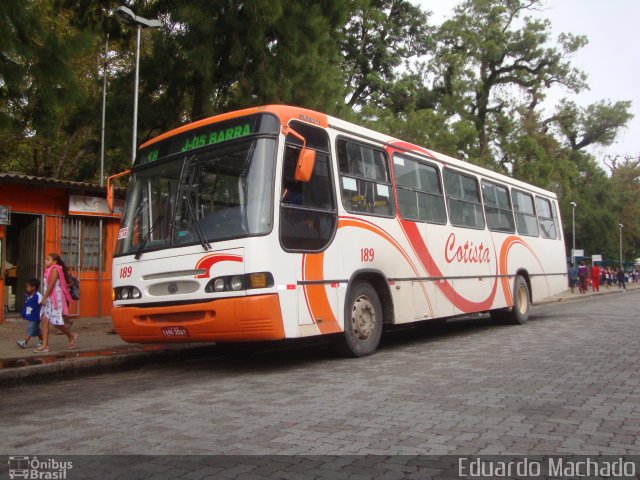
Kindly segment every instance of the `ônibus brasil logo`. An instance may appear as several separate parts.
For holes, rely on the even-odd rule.
[[[73,462],[69,461],[60,461],[50,458],[41,460],[37,457],[21,456],[10,456],[8,461],[9,475],[10,479],[55,480],[63,480],[67,479],[67,471],[73,469]]]

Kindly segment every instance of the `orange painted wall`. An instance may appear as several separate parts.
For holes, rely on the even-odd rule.
[[[0,205],[10,205],[13,212],[18,213],[22,212],[48,214],[66,214],[68,209],[68,195],[66,191],[62,189],[52,188],[41,188],[28,185],[2,184],[0,187]]]
[[[43,255],[60,251],[61,232],[62,218],[68,214],[69,194],[64,188],[39,187],[34,185],[0,184],[0,205],[10,206],[12,213],[45,214],[45,234]],[[81,298],[78,305],[70,305],[70,311],[77,314],[81,317],[110,316],[112,306],[111,283],[111,266],[117,231],[119,224],[119,219],[109,218],[103,218],[103,255],[106,260],[103,265],[101,288],[102,298],[102,309],[98,312],[98,272],[93,270],[79,272]],[[2,299],[4,283],[3,275],[0,275],[0,299]],[[4,227],[0,225],[0,238],[4,238],[5,232]],[[0,310],[0,322],[2,322],[4,313]]]

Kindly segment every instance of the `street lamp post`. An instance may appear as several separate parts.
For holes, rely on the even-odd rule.
[[[619,236],[619,248],[620,268],[624,268],[623,266],[622,247],[622,234],[623,224],[618,224],[619,228],[620,235]]]
[[[126,23],[136,25],[137,29],[136,56],[136,61],[134,87],[134,101],[133,122],[132,145],[132,164],[135,159],[137,143],[137,122],[138,100],[139,65],[141,28],[154,28],[161,27],[162,23],[158,20],[145,18],[137,15],[130,9],[122,5],[116,9],[116,13],[120,19]]]
[[[572,207],[572,248],[571,263],[574,268],[575,266],[575,209],[577,205],[575,202],[569,202]]]

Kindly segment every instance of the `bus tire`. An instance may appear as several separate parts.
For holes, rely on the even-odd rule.
[[[360,357],[370,355],[375,352],[381,339],[383,319],[382,314],[382,306],[378,295],[374,288],[366,281],[356,281],[349,290],[345,303],[344,332],[338,338],[337,346],[342,354],[352,357]]]
[[[492,320],[498,324],[522,325],[528,321],[530,308],[530,299],[528,286],[526,281],[522,275],[517,275],[514,281],[513,299],[514,303],[512,308],[492,310],[489,312]]]
[[[526,281],[523,276],[519,275],[515,277],[513,293],[513,306],[506,317],[505,320],[510,324],[518,325],[526,323],[529,317],[530,309],[530,299],[528,286]]]

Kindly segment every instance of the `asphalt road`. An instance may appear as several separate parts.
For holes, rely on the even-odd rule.
[[[535,307],[529,322],[523,326],[495,326],[487,318],[451,321],[444,326],[403,329],[386,333],[380,350],[373,356],[357,359],[338,358],[326,344],[262,346],[254,351],[213,351],[209,358],[43,384],[12,387],[0,392],[1,455],[161,454],[304,455],[418,455],[567,454],[640,455],[640,290],[569,302]]]

